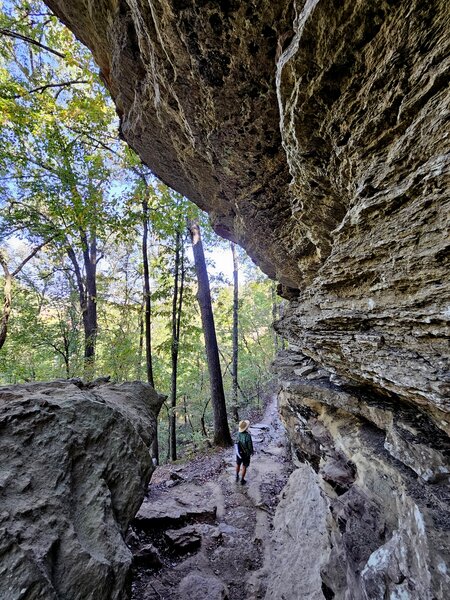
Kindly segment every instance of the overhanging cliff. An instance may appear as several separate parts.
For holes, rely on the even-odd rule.
[[[48,0],[48,4],[92,50],[118,109],[123,136],[160,178],[207,210],[217,231],[243,245],[263,270],[287,286],[300,290],[300,296],[287,313],[281,330],[308,355],[339,374],[432,407],[442,426],[448,427],[447,413],[450,393],[448,328],[450,309],[448,280],[450,200],[448,194],[450,156],[448,75],[449,59],[449,7],[446,0],[402,2],[340,2],[309,0],[305,3],[281,2],[97,0]]]
[[[217,232],[240,243],[268,275],[281,281],[284,295],[292,299],[276,327],[290,342],[290,354],[281,357],[282,409],[299,461],[310,465],[302,480],[320,487],[328,530],[329,563],[323,565],[324,598],[444,598],[450,590],[446,561],[448,554],[448,451],[450,395],[449,343],[450,169],[450,96],[448,90],[450,58],[450,6],[446,0],[355,1],[307,0],[303,2],[172,0],[46,0],[48,4],[92,51],[117,106],[123,136],[160,178],[208,211]],[[418,577],[424,584],[411,592]]]

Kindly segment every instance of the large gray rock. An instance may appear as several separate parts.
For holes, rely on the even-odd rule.
[[[266,600],[295,599],[314,600],[323,599],[321,569],[327,562],[330,551],[327,535],[326,523],[327,519],[327,506],[320,489],[317,476],[309,466],[301,465],[291,476],[282,494],[282,498],[276,512],[274,523],[273,547],[271,555],[269,579]]]
[[[132,557],[124,541],[124,534],[130,521],[140,506],[152,469],[149,449],[155,430],[155,422],[162,400],[149,385],[137,382],[118,385],[104,385],[91,390],[81,389],[73,383],[61,382],[27,384],[0,388],[0,598],[6,600],[118,600],[127,597],[128,573]]]
[[[221,580],[216,577],[198,572],[193,572],[185,577],[180,583],[178,589],[179,600],[227,600],[228,596],[228,591],[226,586]]]
[[[145,531],[163,530],[172,527],[180,527],[195,522],[215,523],[217,506],[213,498],[199,485],[188,483],[184,483],[172,489],[170,495],[166,495],[159,490],[150,490],[149,497],[144,500],[133,522],[136,528]]]
[[[450,597],[450,537],[449,474],[448,453],[450,446],[448,438],[425,413],[417,410],[413,405],[377,396],[360,388],[336,387],[327,378],[307,379],[286,372],[289,356],[283,358],[283,383],[279,398],[281,413],[291,439],[294,458],[299,466],[285,489],[274,520],[275,532],[274,573],[269,584],[268,598],[276,598],[277,589],[285,590],[285,597],[372,600],[388,598],[404,598],[410,600],[430,600]]]

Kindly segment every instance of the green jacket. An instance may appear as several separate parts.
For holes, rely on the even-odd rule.
[[[243,453],[249,456],[254,453],[253,445],[251,435],[246,431],[238,434],[237,441],[239,445],[241,453]]]

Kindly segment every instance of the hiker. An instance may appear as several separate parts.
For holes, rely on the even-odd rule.
[[[237,438],[237,443],[235,444],[236,456],[236,482],[238,482],[241,465],[242,465],[242,474],[241,483],[242,485],[246,484],[245,475],[250,462],[250,458],[254,453],[252,438],[248,430],[250,424],[248,420],[242,420],[239,424],[239,432]]]

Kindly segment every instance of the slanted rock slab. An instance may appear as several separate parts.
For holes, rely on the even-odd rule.
[[[140,530],[151,531],[158,529],[167,529],[171,527],[179,527],[193,522],[214,523],[216,518],[217,507],[212,499],[205,493],[205,489],[193,484],[181,483],[172,489],[170,496],[161,495],[157,493],[153,494],[150,488],[150,497],[145,499],[134,520],[134,526]]]

